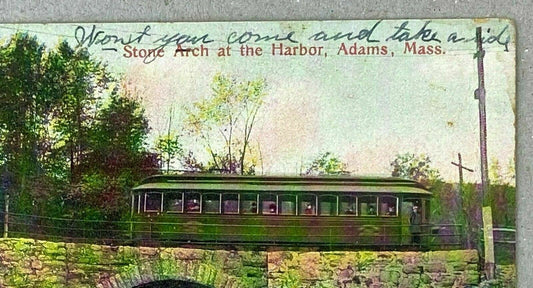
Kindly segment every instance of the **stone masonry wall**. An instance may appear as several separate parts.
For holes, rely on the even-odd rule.
[[[158,248],[96,245],[41,241],[30,239],[0,239],[0,287],[73,287],[128,288],[158,280],[172,279],[189,281],[213,287],[255,288],[266,287],[277,288],[292,287],[296,288],[311,287],[341,287],[345,288],[364,287],[384,288],[395,287],[462,287],[479,284],[478,256],[475,250],[440,251],[424,252],[370,252],[366,251],[352,252],[342,251],[334,252],[254,251],[232,251],[177,248]]]
[[[350,288],[355,287],[383,288],[398,287],[402,288],[423,287],[466,287],[479,284],[478,253],[474,250],[458,250],[454,251],[412,252],[313,252],[301,253],[284,251],[269,253],[268,257],[268,269],[269,287],[319,287],[323,288],[336,287]]]
[[[158,280],[170,279],[185,280],[216,287],[254,288],[267,286],[266,271],[266,252],[242,252],[177,248],[158,248],[96,245],[73,243],[51,242],[28,239],[0,239],[0,287],[32,287],[53,288],[68,287],[99,287],[128,288]]]

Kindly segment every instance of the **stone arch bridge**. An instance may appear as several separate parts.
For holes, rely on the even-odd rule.
[[[174,248],[162,248],[96,245],[75,243],[52,242],[29,239],[0,238],[0,287],[85,287],[118,288],[183,287],[208,288],[231,287],[239,288],[286,287],[462,287],[479,283],[478,256],[476,250],[435,251],[429,252],[404,252],[338,251],[316,252],[274,251],[238,251]]]

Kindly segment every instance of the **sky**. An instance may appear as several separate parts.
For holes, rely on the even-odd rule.
[[[185,116],[184,108],[212,94],[210,86],[214,75],[219,72],[243,81],[261,78],[267,83],[265,101],[259,112],[252,136],[252,144],[261,149],[263,163],[259,172],[269,175],[297,174],[320,153],[331,151],[348,164],[348,170],[358,175],[391,175],[390,163],[396,155],[407,152],[428,155],[445,180],[457,183],[458,172],[452,161],[457,162],[457,153],[461,153],[464,165],[475,171],[465,173],[465,182],[480,182],[478,101],[474,99],[474,91],[478,85],[475,41],[448,41],[451,36],[474,38],[476,26],[483,27],[483,34],[486,38],[484,63],[486,96],[488,159],[497,159],[504,167],[514,158],[515,140],[515,36],[512,22],[505,20],[460,20],[410,20],[406,25],[404,20],[370,21],[163,23],[95,24],[92,44],[89,35],[94,24],[0,25],[0,39],[6,39],[17,30],[35,35],[49,47],[53,47],[62,39],[74,45],[81,43],[97,59],[107,63],[109,70],[123,80],[140,95],[152,128],[150,141],[167,130],[169,115],[172,106],[173,129],[179,130]],[[165,42],[156,39],[175,40],[184,35],[201,37],[207,34],[209,57],[174,57],[175,41],[164,47],[165,55],[149,63],[140,58],[127,58],[123,43],[114,43],[116,37],[135,40],[129,45],[141,49],[152,49]],[[263,56],[240,56],[240,43],[229,43],[244,32],[289,38],[300,43],[292,43],[287,40],[254,42],[256,36],[240,38],[250,40],[245,44],[263,49]],[[271,55],[272,43],[288,46],[323,47],[320,55],[297,55],[291,56]],[[386,46],[387,55],[346,55],[339,53],[342,42],[347,46]],[[420,46],[439,46],[443,54],[422,55],[404,51],[406,42]],[[360,39],[313,40],[312,35],[321,31],[331,36],[351,32]],[[194,139],[183,136],[184,146],[202,155],[202,146]],[[231,56],[217,56],[218,49],[230,47]],[[198,47],[185,42],[182,47]]]

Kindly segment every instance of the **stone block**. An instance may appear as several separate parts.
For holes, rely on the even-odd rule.
[[[238,255],[239,256],[243,266],[265,267],[267,266],[267,252],[251,251],[240,251],[239,250]]]
[[[401,260],[402,263],[405,264],[417,264],[421,262],[422,260],[422,256],[421,252],[404,252],[398,255]]]
[[[431,262],[446,262],[447,258],[447,251],[431,251],[426,253],[426,261]]]
[[[30,267],[33,269],[37,270],[41,270],[43,267],[43,265],[41,261],[37,259],[32,259],[31,262]]]
[[[228,280],[228,276],[222,273],[217,273],[216,277],[215,277],[213,282],[213,286],[218,287],[225,287],[224,285],[226,284]]]
[[[434,273],[442,273],[446,272],[446,268],[443,262],[431,262],[424,265],[423,268],[425,272]]]
[[[480,273],[477,271],[469,271],[465,272],[465,281],[464,279],[465,284],[474,285],[478,284],[480,280]]]
[[[317,252],[309,252],[303,254],[299,259],[299,268],[300,276],[305,280],[318,280],[320,273],[320,269],[319,264],[321,255]]]
[[[149,247],[141,247],[140,246],[139,251],[142,256],[154,256],[158,254],[158,250],[157,248]]]
[[[39,241],[38,244],[44,248],[43,252],[50,255],[51,254],[62,254],[66,253],[66,244],[62,242],[53,242],[43,241]]]
[[[177,259],[184,260],[202,260],[204,257],[204,251],[199,249],[189,249],[181,248],[174,251],[174,252],[177,258]]]
[[[388,270],[381,271],[379,276],[379,280],[380,282],[385,283],[399,284],[399,282],[401,275],[401,269],[400,271],[396,270],[392,270],[386,269]]]
[[[453,261],[455,262],[447,262],[445,266],[446,266],[447,272],[450,273],[465,271],[467,267],[467,263],[465,262],[459,262]]]
[[[446,260],[448,262],[458,262],[473,263],[477,263],[478,259],[478,255],[476,250],[453,250],[451,251],[447,251],[447,255]]]
[[[436,283],[434,282],[436,288],[452,287],[454,284],[457,277],[458,276],[447,274],[441,274],[441,275],[438,282]]]
[[[422,271],[423,267],[418,265],[419,264],[413,264],[407,263],[409,264],[404,264],[402,269],[403,273],[408,274],[420,274]]]

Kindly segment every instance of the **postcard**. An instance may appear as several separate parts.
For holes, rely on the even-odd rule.
[[[515,26],[507,19],[388,20],[240,22],[0,24],[0,146],[1,192],[0,287],[496,287],[516,287],[515,246]]]

